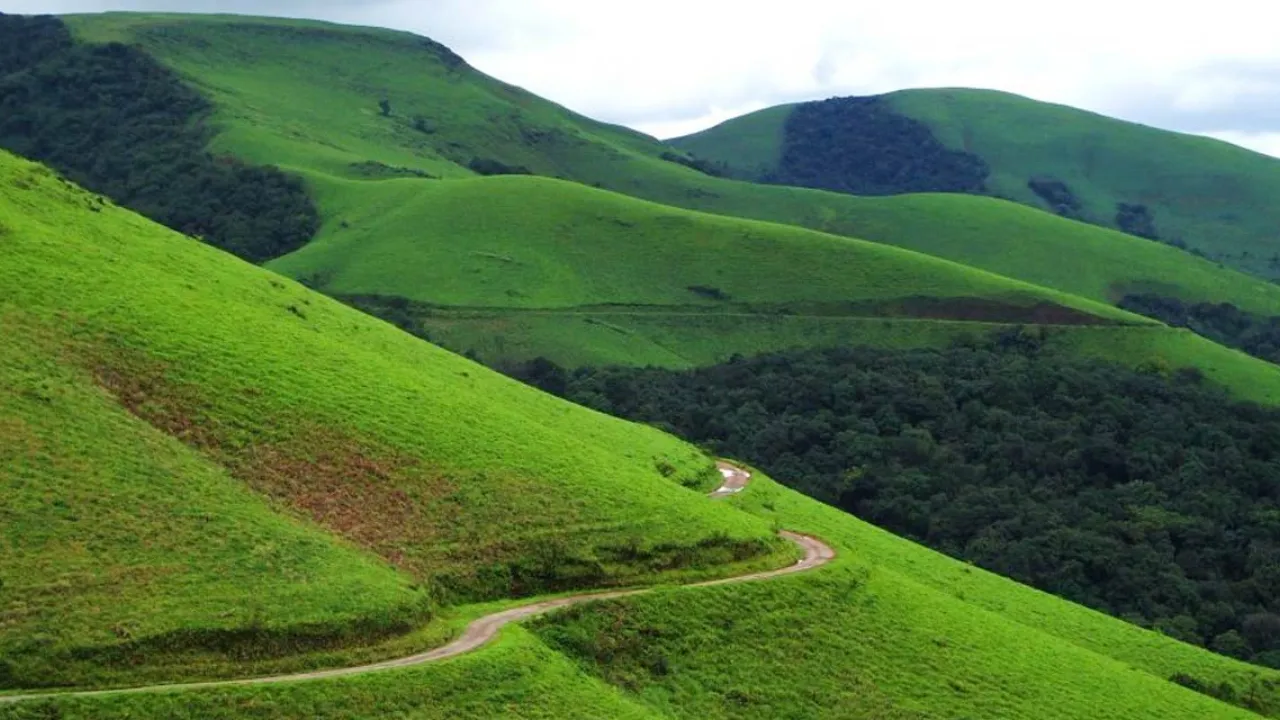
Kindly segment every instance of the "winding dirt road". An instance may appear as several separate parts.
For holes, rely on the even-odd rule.
[[[108,690],[60,692],[0,697],[0,704],[64,696],[80,697],[188,690],[206,688],[273,684],[334,678],[414,666],[454,657],[475,650],[492,640],[501,629],[508,624],[568,606],[647,593],[654,588],[636,589],[587,593],[531,603],[485,616],[471,622],[457,639],[442,647],[410,656],[366,665],[268,677],[149,686]],[[695,588],[758,581],[806,571],[826,564],[835,557],[835,550],[814,537],[783,531],[779,535],[794,543],[804,551],[804,557],[792,565],[779,569],[689,584],[681,587]],[[728,496],[743,491],[750,480],[750,472],[726,462],[718,462],[717,466],[724,479],[722,486],[709,495],[713,498]]]

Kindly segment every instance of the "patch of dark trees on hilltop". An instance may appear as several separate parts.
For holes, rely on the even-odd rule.
[[[1067,184],[1060,180],[1046,176],[1039,176],[1028,181],[1028,188],[1044,201],[1053,212],[1061,216],[1078,220],[1085,220],[1083,205]]]
[[[533,173],[528,167],[509,165],[496,159],[483,157],[475,157],[467,163],[468,168],[479,175],[486,176],[509,175],[532,175]]]
[[[1280,668],[1280,411],[1233,401],[1196,372],[1151,366],[1141,371],[1062,355],[1043,348],[1043,334],[1016,330],[942,350],[846,349],[775,354],[689,371],[612,368],[567,372],[543,358],[505,371],[554,394],[621,417],[657,425],[720,454],[748,460],[789,486],[940,551],[1071,600],[1239,659]]]
[[[761,178],[762,182],[815,188],[860,195],[887,195],[922,192],[985,193],[989,168],[983,159],[973,154],[950,150],[938,141],[926,125],[894,111],[887,101],[879,97],[847,97],[799,104],[786,120],[782,151],[777,169]]]
[[[215,132],[207,123],[213,107],[177,75],[140,50],[120,43],[98,44],[77,43],[62,20],[47,16],[28,17],[0,14],[0,147],[48,165],[79,184],[156,221],[254,262],[265,261],[299,248],[311,239],[319,227],[319,215],[302,182],[273,167],[252,166],[231,158],[214,156],[206,149]]]
[[[1217,343],[1240,350],[1253,356],[1280,365],[1280,316],[1268,316],[1244,311],[1229,303],[1207,303],[1187,304],[1178,299],[1150,294],[1132,294],[1124,297],[1118,305],[1120,308],[1156,319],[1175,327],[1187,328]]]
[[[714,177],[726,177],[730,174],[726,163],[700,158],[691,154],[687,155],[667,150],[660,155],[662,160],[682,165],[706,175]]]
[[[1145,205],[1120,202],[1117,206],[1115,219],[1116,227],[1129,234],[1152,240],[1159,240],[1160,238],[1155,226],[1154,220],[1149,210]]]

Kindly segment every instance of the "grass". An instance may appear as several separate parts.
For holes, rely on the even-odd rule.
[[[268,265],[295,278],[312,279],[325,292],[338,295],[379,294],[444,306],[559,309],[609,305],[687,307],[709,311],[746,306],[800,309],[815,305],[846,306],[854,303],[896,301],[916,296],[945,299],[986,298],[1022,308],[1042,302],[1080,310],[1081,322],[1105,320],[1144,323],[1145,319],[1109,307],[908,251],[786,226],[681,210],[567,182],[536,177],[512,176],[443,182],[399,181],[379,184],[317,179],[318,198],[333,218],[310,245]]]
[[[632,131],[595,122],[461,65],[448,51],[404,33],[310,22],[219,16],[108,14],[68,18],[79,36],[90,41],[120,40],[139,44],[188,77],[218,105],[216,150],[300,172],[315,184],[323,214],[334,223],[355,203],[346,194],[387,209],[407,194],[404,183],[430,184],[440,181],[371,179],[361,168],[372,162],[447,179],[474,175],[465,165],[476,156],[674,206],[797,226],[914,249],[1100,302],[1114,302],[1117,292],[1155,288],[1188,301],[1231,302],[1251,311],[1280,314],[1280,288],[1153,242],[1027,210],[1013,203],[971,197],[860,198],[805,189],[767,186],[710,177],[661,158],[671,148]],[[743,156],[757,163],[771,150],[748,137]],[[414,229],[447,227],[424,212]],[[392,103],[392,117],[381,117],[376,103],[385,96]],[[768,130],[752,127],[749,136],[770,137]],[[786,269],[787,258],[774,258],[770,267]],[[429,133],[413,127],[419,115]],[[332,178],[360,181],[343,185]],[[645,239],[659,245],[664,237]]]
[[[769,523],[706,501],[702,493],[717,481],[711,463],[699,450],[648,428],[620,422],[543,395],[286,280],[108,205],[30,163],[0,154],[0,240],[7,260],[0,268],[0,324],[6,335],[0,396],[7,461],[0,466],[5,553],[0,554],[0,645],[10,686],[116,681],[136,663],[165,665],[163,656],[208,652],[213,665],[365,644],[408,631],[444,606],[544,592],[722,573],[784,560],[791,550],[773,539]],[[173,671],[198,676],[199,667]]]
[[[394,717],[407,720],[491,718],[523,718],[545,720],[564,718],[638,720],[662,717],[607,685],[582,673],[573,662],[550,650],[527,633],[513,627],[483,651],[433,665],[336,680],[279,686],[226,688],[126,696],[50,700],[12,706],[0,705],[0,718],[7,720],[44,720],[53,716],[65,720],[106,720],[161,717],[176,720],[274,720],[278,718],[354,720]]]
[[[721,589],[677,590],[568,610],[534,623],[533,629],[544,641],[656,711],[673,717],[794,718],[819,717],[878,718],[1244,718],[1257,716],[1168,681],[1181,673],[1270,715],[1280,712],[1280,674],[1223,658],[1052,597],[917,546],[757,476],[748,490],[730,501],[788,528],[815,533],[837,547],[840,557],[831,569],[769,583]]]
[[[20,459],[0,465],[6,552],[0,555],[0,644],[12,682],[102,682],[193,655],[196,665],[169,667],[177,678],[314,650],[339,663],[382,635],[405,635],[428,614],[453,625],[477,602],[577,586],[679,580],[776,562],[788,550],[768,542],[776,525],[816,533],[840,547],[838,564],[821,572],[753,585],[669,591],[563,614],[472,655],[412,670],[315,683],[53,701],[0,708],[0,717],[465,717],[526,716],[1231,718],[1253,715],[1168,681],[1175,674],[1270,715],[1280,713],[1276,673],[1214,656],[939,556],[757,477],[748,493],[714,504],[701,495],[716,480],[705,455],[661,433],[582,410],[518,385],[287,281],[97,201],[34,165],[0,154],[0,319],[8,342],[0,354],[1,451]],[[455,303],[495,303],[504,315],[528,318],[550,305],[555,344],[581,338],[566,318],[615,335],[645,331],[644,347],[686,346],[689,356],[722,354],[738,340],[700,335],[751,316],[683,283],[713,287],[747,308],[789,306],[813,311],[766,327],[737,328],[762,343],[871,331],[849,308],[900,309],[905,287],[1026,299],[1062,297],[985,273],[867,243],[663,209],[545,180],[472,180],[444,150],[405,150],[409,129],[382,127],[373,113],[324,129],[296,113],[330,102],[338,115],[352,107],[299,72],[306,62],[354,63],[331,84],[355,102],[360,72],[398,66],[407,92],[428,54],[448,67],[448,55],[398,34],[396,64],[375,65],[387,36],[271,22],[244,34],[223,18],[145,31],[145,41],[169,50],[222,104],[223,146],[296,166],[314,183],[330,224],[312,252],[342,254],[343,237],[385,221],[400,237],[363,236],[366,246],[385,243],[397,264],[366,250],[305,271],[353,289],[403,264]],[[1053,337],[1084,352],[1111,353],[1117,342],[1131,362],[1195,360],[1218,367],[1224,383],[1269,388],[1276,378],[1237,355],[1163,327],[1075,327]],[[845,223],[843,197],[765,188],[726,200],[766,214],[788,205],[811,226]],[[658,167],[641,138],[592,124],[616,153],[574,155],[563,167]],[[455,215],[458,248],[414,247],[404,236],[435,232],[415,208],[454,211],[466,199],[472,212]],[[883,343],[934,343],[950,335],[947,324],[897,318],[877,335]],[[1263,307],[1273,300],[1256,286],[1189,274],[1178,265],[1169,282],[1210,293],[1223,286]],[[656,273],[658,253],[636,245],[658,234],[685,260],[665,283],[634,281],[627,273]],[[455,179],[354,179],[351,164],[369,160]],[[483,285],[432,275],[434,263],[467,261],[489,273]],[[297,53],[285,69],[259,74],[253,89],[240,73],[280,52]],[[134,37],[136,16],[105,16],[96,32]],[[506,212],[528,226],[526,248],[490,221]],[[654,224],[635,237],[600,230],[617,219]],[[704,251],[734,272],[719,279],[694,265]],[[670,306],[675,311],[601,311],[603,303]],[[1125,315],[1074,297],[1062,303],[1117,318]],[[516,197],[466,191],[500,185],[523,188]],[[538,228],[531,207],[565,225]],[[705,325],[670,319],[692,307]],[[610,208],[602,218],[579,217],[597,202]],[[129,533],[103,527],[129,517]],[[1115,265],[1129,280],[1146,269]],[[435,298],[416,281],[410,297]],[[203,62],[222,73],[198,77]],[[673,184],[680,193],[708,186]]]
[[[478,652],[437,664],[401,671],[307,683],[98,698],[65,698],[0,709],[1,718],[258,717],[288,718],[457,717],[668,717],[924,719],[970,717],[1081,719],[1252,718],[1280,713],[1279,673],[1230,660],[1066,602],[925,549],[784,488],[757,474],[748,490],[726,501],[781,526],[816,533],[840,551],[836,562],[820,571],[760,583],[695,589],[667,589],[648,595],[574,608],[502,633],[498,642]],[[1228,704],[1168,680],[1182,674],[1238,704]]]
[[[682,369],[723,363],[735,356],[795,349],[853,346],[905,349],[946,347],[959,340],[1012,330],[1018,325],[912,319],[767,315],[635,313],[634,314],[490,312],[435,313],[419,323],[434,341],[461,352],[470,351],[487,364],[503,366],[542,356],[566,368],[615,365],[648,366]],[[1280,406],[1280,367],[1214,343],[1187,330],[1156,326],[1057,326],[1045,329],[1049,346],[1126,366],[1167,373],[1180,368],[1194,368],[1241,400]]]
[[[904,90],[883,96],[895,111],[925,123],[946,147],[980,155],[990,167],[989,191],[1039,209],[1047,206],[1027,186],[1031,177],[1050,176],[1066,183],[1081,202],[1085,219],[1114,228],[1117,202],[1144,204],[1151,210],[1162,239],[1179,239],[1236,268],[1265,277],[1280,277],[1280,266],[1274,265],[1273,230],[1280,218],[1271,200],[1280,189],[1280,161],[1213,139],[1166,131],[1056,104],[1045,103],[1003,92],[957,88]],[[794,105],[781,105],[730,120],[716,127],[672,142],[702,157],[729,163],[740,176],[754,178],[777,167],[784,141],[784,126]]]
[[[436,342],[459,351],[472,351],[488,365],[504,365],[542,356],[566,368],[615,365],[652,366],[681,369],[717,364],[737,354],[746,355],[793,348],[846,346],[856,344],[894,348],[942,347],[960,338],[1005,329],[1001,324],[911,319],[742,314],[642,312],[626,313],[592,312],[574,313],[499,311],[436,311],[420,319],[421,328]]]
[[[982,90],[943,89],[900,92],[888,96],[897,109],[928,124],[945,145],[979,154],[992,166],[991,190],[1013,199],[1038,206],[1039,201],[1025,184],[1030,177],[1049,174],[1067,183],[1081,200],[1087,217],[1113,225],[1117,202],[1146,204],[1151,210],[1162,238],[1180,239],[1233,266],[1269,277],[1280,276],[1280,267],[1270,264],[1275,255],[1274,230],[1280,216],[1271,199],[1280,191],[1280,161],[1218,140],[1160,130],[1060,105],[1038,102],[1011,94]]]

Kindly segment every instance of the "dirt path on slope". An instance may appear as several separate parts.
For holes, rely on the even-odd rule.
[[[334,678],[415,666],[458,656],[479,648],[492,640],[505,625],[565,607],[608,599],[633,596],[651,592],[653,588],[586,593],[536,602],[487,615],[471,622],[457,639],[439,648],[410,656],[366,665],[268,677],[148,686],[110,690],[58,692],[0,697],[0,704],[59,697],[83,697],[283,683]],[[835,550],[816,538],[782,530],[779,535],[800,547],[804,552],[804,557],[792,565],[780,569],[693,583],[681,587],[689,588],[706,587],[764,580],[810,570],[826,564],[835,557]],[[716,464],[724,479],[724,485],[709,495],[713,498],[727,496],[744,490],[750,479],[750,472],[726,462],[720,462]]]
[[[750,473],[743,469],[724,461],[719,461],[716,465],[723,479],[722,485],[715,491],[711,493],[711,497],[722,497],[740,492],[745,489],[750,479]]]

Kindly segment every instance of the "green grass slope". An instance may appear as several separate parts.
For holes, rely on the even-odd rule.
[[[1083,203],[1086,218],[1113,226],[1117,202],[1146,204],[1163,239],[1179,239],[1235,267],[1271,277],[1280,276],[1280,265],[1271,261],[1276,257],[1275,230],[1280,214],[1272,200],[1280,189],[1280,160],[1218,140],[1165,131],[1072,108],[993,91],[950,89],[933,91],[907,91],[890,96],[890,103],[905,114],[925,122],[945,145],[981,155],[992,168],[990,183],[993,192],[1039,207],[1040,201],[1027,187],[1028,178],[1047,174],[1065,182]]]
[[[508,366],[542,356],[566,368],[615,365],[683,369],[728,362],[734,355],[796,349],[861,346],[902,349],[945,348],[955,342],[1018,329],[1014,324],[893,318],[687,313],[612,313],[607,310],[569,313],[506,311],[431,311],[415,320],[419,331],[447,347],[473,353],[489,365]],[[1146,326],[1057,326],[1046,329],[1045,338],[1051,345],[1077,354],[1134,368],[1168,373],[1180,368],[1194,368],[1241,400],[1280,406],[1280,367],[1200,337],[1189,330],[1150,325]]]
[[[731,500],[787,527],[808,530],[831,542],[841,553],[834,568],[773,583],[700,591],[679,590],[570,610],[535,624],[535,634],[642,702],[673,717],[792,718],[1240,718],[1256,716],[1168,681],[1181,674],[1266,715],[1280,711],[1280,674],[1223,658],[1019,585],[914,545],[757,476],[748,490]]]
[[[186,661],[253,663],[306,650],[330,650],[404,634],[453,604],[557,590],[733,571],[734,563],[770,564],[790,557],[766,522],[709,502],[701,494],[719,481],[710,461],[698,450],[652,429],[620,422],[533,391],[275,275],[164,229],[82,191],[36,165],[0,153],[0,326],[6,339],[0,354],[0,534],[7,546],[0,559],[0,687],[107,681],[139,664]]]
[[[392,168],[410,168],[445,177],[473,176],[466,166],[476,157],[528,168],[537,174],[571,176],[586,181],[615,181],[635,156],[674,166],[655,158],[668,148],[636,131],[591,120],[477,71],[444,46],[408,33],[297,20],[220,16],[111,13],[66,18],[85,41],[137,43],[184,74],[219,106],[222,125],[218,148],[248,159],[351,177],[368,177],[370,161]],[[383,117],[378,103],[386,99],[392,114]]]
[[[317,181],[318,198],[335,216],[312,244],[269,265],[336,296],[389,296],[407,299],[404,310],[428,337],[456,350],[473,350],[488,363],[518,362],[542,355],[566,366],[617,364],[687,367],[725,361],[729,356],[789,348],[860,344],[894,347],[942,346],[962,336],[992,332],[1016,323],[1049,322],[1065,345],[1131,365],[1195,366],[1244,398],[1280,403],[1280,368],[1106,306],[897,248],[785,226],[680,210],[552,179],[515,176],[442,182],[399,178],[378,184],[332,179]],[[908,210],[897,216],[906,228],[928,216]],[[1072,231],[1086,226],[1050,218]],[[1020,256],[1011,253],[998,261],[1016,262]],[[1015,208],[1035,220],[1043,214]],[[1069,278],[1084,286],[1092,278]],[[1206,285],[1219,279],[1207,272]]]
[[[124,41],[137,44],[183,74],[217,104],[215,149],[255,162],[278,164],[309,179],[321,197],[321,211],[330,225],[353,203],[342,195],[364,185],[362,201],[389,207],[406,192],[389,180],[419,171],[449,179],[474,175],[466,166],[476,156],[678,207],[794,225],[918,249],[990,271],[1107,303],[1121,290],[1159,286],[1183,300],[1229,302],[1256,312],[1280,313],[1280,288],[1148,241],[1058,219],[1046,213],[1024,213],[1017,204],[967,198],[862,198],[798,188],[767,186],[712,177],[660,158],[672,148],[631,131],[595,122],[472,70],[453,54],[426,39],[402,33],[308,22],[222,16],[107,14],[67,18],[79,37],[88,41]],[[769,155],[763,140],[749,142],[762,150],[741,153],[754,163]],[[381,117],[377,102],[386,97],[393,115]],[[753,127],[752,136],[769,137],[768,128]],[[332,183],[334,177],[358,181],[344,187]],[[1014,264],[1003,259],[1011,253],[1022,258]],[[326,224],[323,236],[337,233]]]
[[[161,715],[177,718],[375,718],[499,717],[842,718],[933,720],[942,718],[1073,719],[1241,719],[1280,714],[1280,674],[1227,659],[1074,605],[924,549],[757,476],[746,491],[726,502],[781,526],[816,533],[838,548],[838,560],[821,570],[762,583],[707,588],[662,590],[650,595],[579,607],[536,621],[528,628],[507,628],[495,645],[445,663],[383,674],[289,685],[223,688],[171,694],[58,699],[0,710],[3,718],[124,718]],[[1176,676],[1207,691],[1197,692],[1169,680]]]
[[[1280,217],[1271,200],[1280,190],[1280,161],[1218,140],[1156,129],[1057,104],[1046,103],[1003,92],[950,88],[899,91],[882,96],[888,107],[905,116],[924,123],[946,147],[980,156],[992,170],[987,183],[990,192],[1037,208],[1049,207],[1027,186],[1031,178],[1052,177],[1066,184],[1081,202],[1083,218],[1114,228],[1118,203],[1141,204],[1150,209],[1161,239],[1182,241],[1234,267],[1268,277],[1280,276],[1280,264],[1271,262],[1276,255],[1274,229]],[[756,178],[777,168],[785,140],[785,124],[794,106],[786,104],[734,119],[708,130],[670,142],[707,159],[728,163],[739,176]]]
[[[709,129],[666,141],[671,145],[689,152],[698,157],[723,163],[731,176],[742,179],[755,180],[775,170],[779,163],[786,137],[785,125],[796,104],[782,104],[730,119]]]
[[[831,308],[832,314],[851,314],[856,305],[892,303],[918,297],[937,299],[942,307],[961,314],[964,299],[979,298],[1020,309],[1044,303],[1078,311],[1066,314],[1079,321],[1144,322],[1142,318],[1103,305],[913,252],[791,227],[675,209],[568,182],[533,177],[513,176],[444,182],[403,179],[374,185],[353,181],[319,182],[319,198],[337,220],[307,247],[269,264],[271,268],[298,278],[311,278],[325,292],[338,295],[379,294],[447,306],[559,309],[587,306],[693,307],[708,311],[754,307]]]

